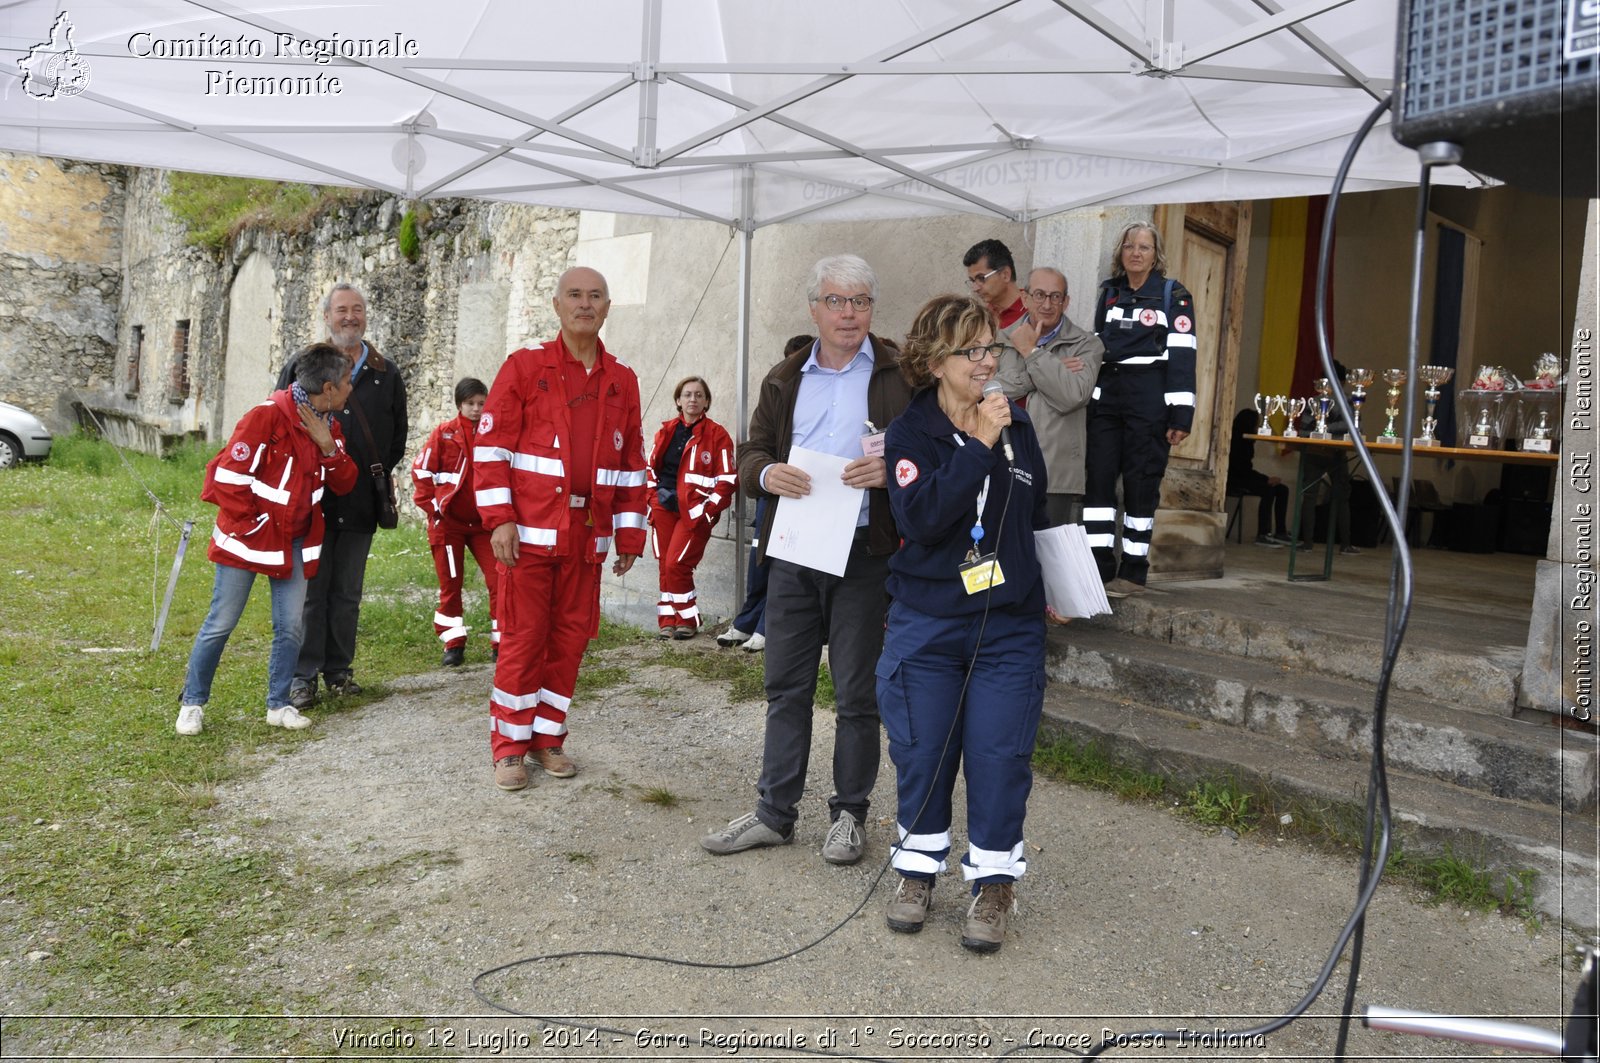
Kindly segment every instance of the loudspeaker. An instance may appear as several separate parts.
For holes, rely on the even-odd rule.
[[[1449,141],[1463,148],[1462,166],[1530,191],[1569,196],[1596,197],[1597,100],[1600,86],[1600,0],[1400,0],[1393,135],[1400,143],[1415,148],[1431,142]]]

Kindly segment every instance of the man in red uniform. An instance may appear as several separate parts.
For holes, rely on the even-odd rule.
[[[532,756],[548,775],[564,779],[577,773],[564,751],[566,719],[586,643],[598,633],[600,569],[615,538],[615,574],[625,574],[645,548],[645,472],[636,374],[607,351],[598,336],[611,305],[605,280],[596,270],[576,266],[562,274],[552,303],[562,325],[556,340],[511,353],[497,375],[478,427],[474,456],[478,506],[498,564],[501,643],[491,698],[491,748],[496,786],[517,791],[529,783],[523,757]]]

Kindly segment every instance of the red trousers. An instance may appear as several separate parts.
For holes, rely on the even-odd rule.
[[[653,529],[652,542],[659,569],[660,597],[658,603],[658,624],[663,630],[680,626],[696,628],[700,625],[694,578],[694,571],[703,555],[713,527],[703,519],[692,520],[681,514],[658,508],[652,512]]]
[[[444,542],[431,546],[440,588],[439,606],[433,618],[436,632],[448,649],[464,645],[468,632],[464,622],[462,591],[466,553],[470,551],[484,577],[488,591],[492,642],[500,642],[497,617],[498,580],[495,574],[496,562],[492,552],[490,532],[479,526],[469,526],[445,517],[439,529]]]
[[[574,557],[554,558],[536,554],[525,545],[514,568],[498,564],[500,649],[491,697],[491,759],[526,753],[529,748],[560,747],[567,732],[566,719],[586,645],[599,631],[600,562],[589,561],[591,531],[574,526]],[[584,511],[574,511],[576,521],[584,520]]]

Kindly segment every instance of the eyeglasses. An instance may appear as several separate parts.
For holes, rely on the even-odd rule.
[[[988,270],[990,271],[967,277],[967,283],[973,287],[977,287],[981,285],[994,275],[1000,271],[1000,268]]]
[[[1153,253],[1155,249],[1152,244],[1142,244],[1124,243],[1121,248],[1122,252],[1137,251],[1147,253]]]
[[[1046,304],[1059,303],[1064,303],[1067,297],[1066,292],[1048,292],[1041,290],[1033,290],[1026,293],[1034,301]]]
[[[986,357],[991,355],[997,359],[1005,349],[1005,345],[998,343],[959,349],[952,351],[951,355],[961,355],[971,362],[980,362]]]
[[[828,294],[819,299],[829,311],[838,312],[843,310],[847,304],[854,307],[858,312],[865,311],[874,305],[875,300],[871,296],[859,294],[854,296],[844,296],[836,294]]]

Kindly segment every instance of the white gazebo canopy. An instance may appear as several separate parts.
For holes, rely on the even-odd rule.
[[[1097,204],[1249,199],[1325,192],[1356,127],[1392,86],[1397,0],[1390,0],[924,0],[593,0],[580,4],[530,0],[382,0],[363,4],[149,0],[18,0],[0,8],[0,149],[77,159],[380,189],[405,197],[468,196],[563,207],[701,218],[750,229],[793,220],[835,221],[966,212],[1019,221]],[[1357,158],[1348,188],[1362,190],[1416,183],[1417,162],[1380,128]],[[1434,181],[1478,183],[1464,170],[1445,170]]]

